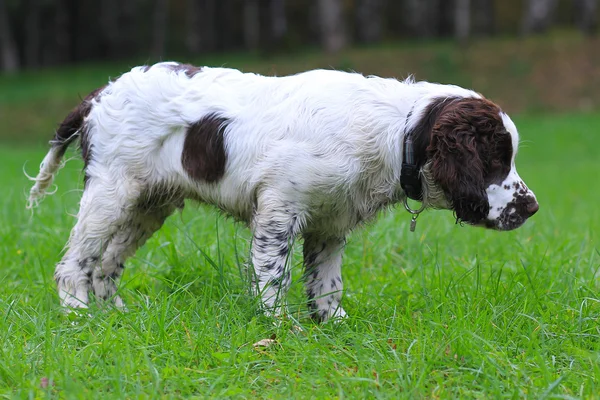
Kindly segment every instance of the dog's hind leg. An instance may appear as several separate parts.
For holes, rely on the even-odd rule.
[[[311,311],[314,319],[323,322],[331,318],[343,318],[346,314],[340,304],[342,295],[343,285],[341,274],[342,257],[346,239],[336,237],[332,238],[322,237],[316,234],[305,234],[303,249],[305,272],[305,284]]]
[[[139,192],[135,184],[112,178],[107,172],[96,177],[89,177],[80,204],[77,223],[72,230],[65,255],[57,265],[54,276],[57,283],[58,292],[63,306],[73,308],[87,308],[89,291],[92,287],[92,279],[94,271],[111,240],[120,227],[128,218]]]
[[[117,283],[124,269],[124,265],[127,259],[135,254],[138,248],[142,246],[163,224],[165,220],[176,208],[176,204],[169,204],[158,207],[146,208],[138,206],[122,224],[114,235],[102,257],[101,265],[93,271],[92,286],[96,299],[101,300],[113,299],[115,306],[122,309],[126,308],[121,298],[117,293]]]

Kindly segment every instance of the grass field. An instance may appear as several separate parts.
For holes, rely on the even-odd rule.
[[[296,279],[290,298],[292,316],[278,328],[259,314],[240,273],[248,247],[249,232],[207,208],[192,205],[175,217],[128,264],[121,290],[131,312],[92,308],[88,317],[64,316],[59,309],[51,274],[72,225],[81,187],[80,161],[70,161],[58,176],[59,193],[46,199],[33,215],[23,209],[28,183],[22,172],[23,165],[32,174],[44,151],[25,148],[0,148],[3,201],[0,226],[2,275],[0,279],[0,390],[5,396],[87,398],[101,393],[119,397],[221,396],[302,398],[323,397],[551,397],[555,396],[592,397],[599,391],[598,270],[600,266],[598,235],[600,226],[597,148],[600,144],[594,128],[600,125],[600,115],[518,118],[523,140],[518,159],[521,173],[540,200],[541,211],[520,230],[504,234],[455,225],[449,212],[435,211],[421,216],[415,235],[408,231],[409,216],[400,208],[381,217],[377,223],[350,237],[345,260],[345,307],[351,316],[343,324],[319,326],[307,319],[300,280]],[[274,336],[278,344],[263,350],[252,348],[254,342]],[[296,278],[301,274],[297,250],[293,267]]]
[[[515,118],[523,139],[517,161],[520,174],[537,194],[541,209],[523,228],[508,234],[455,225],[450,212],[432,211],[420,216],[416,234],[408,231],[409,216],[401,207],[382,215],[376,223],[349,237],[343,273],[345,285],[344,307],[351,316],[341,324],[317,325],[308,320],[301,282],[301,251],[296,247],[293,263],[294,281],[289,299],[291,316],[277,326],[257,312],[257,304],[248,294],[243,268],[249,245],[249,232],[207,207],[188,204],[183,213],[172,216],[164,227],[128,264],[120,291],[129,308],[128,314],[92,305],[88,316],[64,315],[59,308],[51,275],[72,227],[82,186],[81,161],[71,160],[57,177],[58,193],[47,198],[33,214],[25,210],[25,194],[30,187],[22,169],[34,175],[46,149],[39,145],[1,144],[0,261],[0,398],[161,398],[180,397],[289,398],[595,398],[600,391],[600,304],[598,274],[600,267],[600,187],[599,183],[600,113],[555,115],[528,115]],[[37,101],[50,96],[51,79],[18,77],[29,92],[13,101],[1,96],[4,129],[41,130],[38,135],[49,139],[53,125],[63,114],[50,121]],[[8,111],[13,107],[39,107],[42,119]],[[277,343],[267,348],[254,348],[253,343],[272,337]],[[5,93],[19,92],[17,84],[4,82]],[[84,80],[73,87],[92,89],[95,83]],[[13,137],[15,133],[0,132],[0,137]],[[57,94],[59,100],[71,94]]]

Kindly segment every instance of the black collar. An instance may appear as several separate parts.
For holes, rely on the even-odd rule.
[[[401,187],[405,193],[411,200],[423,201],[422,186],[420,172],[423,160],[418,159],[418,153],[414,151],[413,142],[413,134],[414,130],[410,131],[407,130],[408,122],[413,112],[412,108],[406,118],[403,146],[403,158],[400,181]]]

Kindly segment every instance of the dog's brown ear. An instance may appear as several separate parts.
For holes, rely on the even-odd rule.
[[[451,104],[445,108],[438,118],[433,128],[430,143],[427,149],[428,158],[432,164],[431,170],[435,181],[442,188],[454,211],[458,222],[463,221],[469,223],[480,223],[486,218],[489,212],[489,204],[485,190],[484,177],[484,166],[477,148],[477,141],[476,130],[465,115],[457,110],[458,104]]]

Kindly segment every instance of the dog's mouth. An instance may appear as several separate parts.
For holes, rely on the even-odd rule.
[[[504,214],[497,218],[493,219],[487,219],[476,224],[471,225],[481,227],[488,229],[500,231],[509,231],[514,230],[524,225],[531,215],[523,215],[515,212]]]
[[[486,220],[476,226],[482,227],[488,229],[499,231],[509,231],[514,230],[520,227],[527,221],[528,217],[522,217],[514,215],[516,216],[511,216],[509,220],[502,220],[498,219],[490,220]]]

